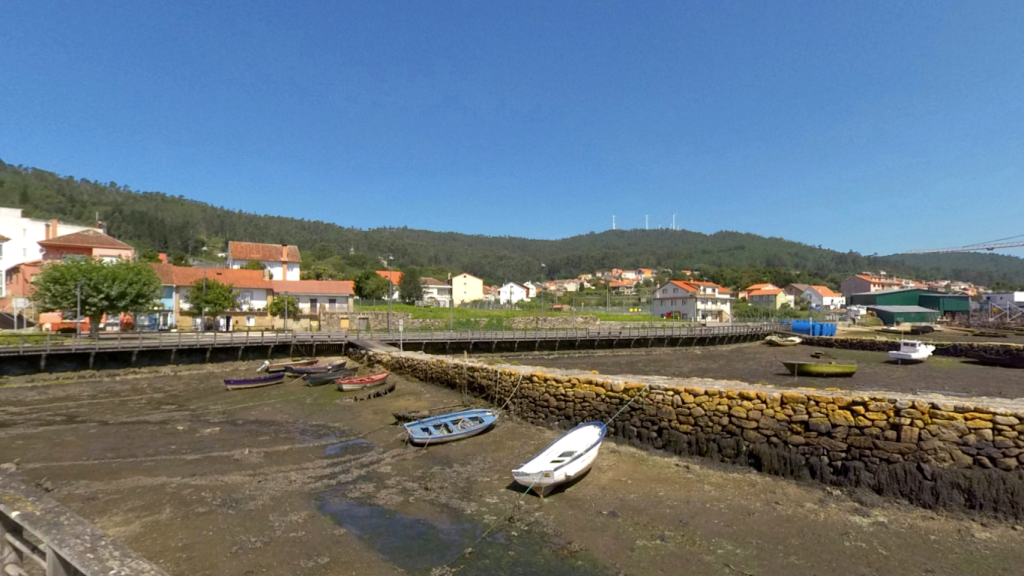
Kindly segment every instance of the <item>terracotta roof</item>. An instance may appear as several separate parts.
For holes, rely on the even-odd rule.
[[[298,246],[288,245],[242,242],[231,241],[228,250],[229,257],[233,260],[280,262],[302,262]]]
[[[691,292],[696,292],[697,290],[691,283],[675,280],[673,280],[669,283]]]
[[[438,280],[431,277],[421,277],[420,282],[422,286],[447,286],[447,283]],[[486,292],[488,287],[484,286],[484,291]]]
[[[45,247],[73,247],[102,248],[126,250],[134,250],[132,246],[99,232],[92,230],[86,230],[81,232],[60,236],[38,242],[39,245]]]
[[[841,295],[836,293],[826,286],[814,285],[810,286],[810,288],[823,297],[838,297]]]
[[[748,292],[748,296],[763,296],[776,295],[782,292],[782,289],[778,288],[772,288],[768,289],[764,289],[754,290]]]
[[[281,293],[286,292],[290,294],[331,295],[354,295],[354,283],[350,281],[308,280],[289,281],[285,280],[276,280],[271,282],[272,288],[275,293]]]
[[[750,286],[745,289],[748,291],[754,291],[766,289],[770,287],[776,288],[775,284],[769,283],[759,283]]]
[[[392,284],[396,286],[400,284],[403,276],[403,273],[400,271],[387,271],[377,270],[376,273],[385,279],[390,280]]]
[[[236,288],[272,289],[271,280],[264,279],[264,271],[218,268],[203,268],[181,267],[168,264],[156,264],[150,264],[156,272],[163,285],[184,286],[189,286],[204,278],[231,285]]]

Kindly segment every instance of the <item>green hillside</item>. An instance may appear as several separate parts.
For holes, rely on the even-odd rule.
[[[842,278],[856,272],[879,268],[924,279],[951,278],[989,285],[1000,281],[1024,286],[1024,259],[990,254],[935,254],[910,256],[870,257],[827,250],[782,239],[725,231],[709,235],[687,231],[655,230],[606,231],[557,240],[493,237],[402,228],[356,229],[318,221],[252,214],[215,207],[204,203],[154,192],[136,192],[121,186],[65,177],[37,169],[0,163],[0,206],[23,208],[27,216],[91,224],[97,213],[112,235],[143,249],[199,255],[223,249],[226,240],[297,244],[303,252],[304,268],[317,261],[343,274],[377,264],[377,257],[391,253],[398,268],[417,266],[432,274],[466,271],[482,277],[489,283],[540,278],[544,262],[547,278],[568,277],[602,268],[659,267],[700,270],[716,281],[737,285],[752,280],[821,282],[837,287]]]

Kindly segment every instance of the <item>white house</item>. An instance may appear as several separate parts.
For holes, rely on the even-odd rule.
[[[839,309],[845,307],[845,297],[836,293],[826,286],[816,285],[811,285],[802,293],[802,298],[806,299],[812,307],[819,307],[823,309]]]
[[[532,299],[537,297],[539,292],[543,290],[543,285],[540,283],[531,282],[527,282],[522,285],[527,289],[527,298]]]
[[[87,231],[104,232],[99,227],[87,227],[68,224],[54,220],[41,220],[22,217],[22,209],[12,208],[0,208],[0,238],[7,238],[0,243],[0,298],[7,295],[5,279],[10,268],[26,263],[42,260],[44,250],[38,243],[65,235]]]
[[[452,288],[452,296],[454,300],[454,304],[458,306],[464,303],[483,299],[483,280],[473,275],[466,273],[461,273],[451,278],[450,285]]]
[[[286,295],[295,299],[301,315],[315,315],[328,312],[353,312],[354,283],[349,281],[301,280],[299,281],[275,281],[271,282],[275,297]]]
[[[233,242],[229,242],[227,257],[227,267],[233,269],[239,269],[251,261],[259,262],[270,271],[270,280],[285,280],[296,281],[300,280],[300,267],[301,257],[297,246],[243,242]]]
[[[731,320],[731,296],[719,286],[709,282],[683,281],[671,281],[656,290],[652,300],[652,313],[661,317],[670,316],[685,320],[708,320],[727,321]]]
[[[429,305],[445,307],[451,306],[452,287],[447,284],[436,279],[428,277],[422,277],[420,281],[422,288],[424,302]]]
[[[996,292],[984,294],[982,298],[983,302],[989,303],[998,307],[1005,307],[1012,305],[1019,307],[1024,306],[1024,291],[1016,291],[1012,292]]]
[[[514,304],[521,301],[529,301],[529,291],[526,286],[513,282],[509,282],[499,288],[499,295],[498,299],[500,304]]]

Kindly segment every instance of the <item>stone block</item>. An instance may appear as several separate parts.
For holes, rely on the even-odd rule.
[[[829,413],[829,421],[835,426],[853,426],[857,424],[852,414],[846,410],[836,410]]]
[[[802,436],[798,434],[792,434],[786,438],[786,442],[791,445],[795,446],[799,446],[807,444],[807,439]]]
[[[807,396],[803,394],[794,392],[782,392],[782,404],[806,404],[808,400]]]
[[[997,467],[1002,470],[1009,471],[1015,470],[1019,467],[1019,463],[1017,459],[1008,457],[1006,458],[1000,458],[995,461]]]
[[[753,443],[766,442],[766,437],[754,430],[749,429],[745,429],[742,433],[742,437],[747,441]]]
[[[964,414],[964,418],[967,420],[978,420],[991,421],[995,418],[993,414],[978,412],[969,412]]]
[[[747,410],[738,406],[734,406],[729,411],[729,415],[741,419],[745,419],[748,417]]]
[[[899,441],[902,443],[913,443],[915,444],[919,442],[920,429],[910,426],[902,426],[899,430]]]
[[[731,417],[733,418],[726,420],[731,420],[731,423],[741,428],[748,429],[755,429],[758,427],[758,423],[744,418]]]
[[[824,434],[830,432],[832,428],[830,421],[826,418],[810,418],[808,422],[808,429],[814,432]]]
[[[993,427],[993,423],[991,421],[980,419],[973,419],[971,420],[967,420],[966,424],[968,428],[977,430],[978,429],[989,429]]]
[[[1001,425],[1012,426],[1020,424],[1020,420],[1014,416],[996,415],[993,418],[993,422]]]

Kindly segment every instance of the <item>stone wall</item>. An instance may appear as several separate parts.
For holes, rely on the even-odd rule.
[[[969,342],[934,342],[929,340],[924,342],[937,346],[933,354],[937,356],[960,357],[969,357],[970,353],[982,353],[1000,356],[1019,356],[1024,357],[1024,345],[1019,344],[984,342],[977,343]],[[899,349],[899,341],[888,339],[817,337],[811,337],[801,336],[803,344],[812,346],[842,349],[884,352]],[[908,339],[915,339],[912,335]]]
[[[682,455],[701,456],[750,466],[767,473],[871,489],[883,495],[901,497],[928,508],[964,509],[1019,520],[1024,519],[1024,439],[1024,404],[1007,404],[996,407],[918,399],[883,393],[857,395],[835,392],[786,391],[742,383],[710,380],[638,377],[642,382],[617,377],[506,365],[494,365],[415,353],[380,353],[357,351],[359,359],[427,382],[462,390],[502,406],[510,397],[509,411],[536,425],[567,428],[588,420],[607,420],[621,411],[609,428],[609,434],[622,441]]]
[[[577,316],[574,323],[572,316],[560,316],[531,317],[487,318],[455,319],[454,324],[456,329],[462,330],[469,329],[510,329],[522,330],[539,329],[571,329],[575,327],[581,329],[604,327],[596,316]],[[359,325],[359,319],[365,319],[372,330],[387,330],[387,312],[373,311],[371,312],[327,313],[321,314],[322,331],[340,331],[342,318],[348,319],[349,330],[355,330]],[[398,330],[398,319],[402,319],[404,330],[448,330],[451,323],[449,318],[412,319],[409,312],[392,312],[392,330]]]

